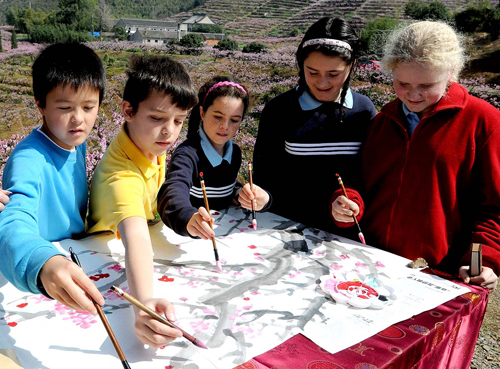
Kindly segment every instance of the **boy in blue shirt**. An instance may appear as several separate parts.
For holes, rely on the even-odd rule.
[[[74,309],[87,311],[95,315],[96,310],[91,301],[81,293],[81,289],[89,293],[96,302],[103,306],[104,299],[94,284],[77,265],[72,262],[54,246],[51,242],[74,237],[84,232],[88,193],[86,173],[86,146],[85,141],[93,127],[104,92],[106,79],[103,64],[95,52],[83,44],[73,43],[69,44],[53,44],[44,49],[36,59],[32,67],[34,99],[44,122],[16,146],[6,164],[3,176],[3,188],[11,192],[9,201],[0,215],[0,272],[15,286],[21,290],[45,294]]]

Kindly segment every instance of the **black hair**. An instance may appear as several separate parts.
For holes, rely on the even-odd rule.
[[[340,102],[341,110],[341,121],[343,117],[343,108],[347,91],[350,83],[351,77],[355,71],[361,47],[361,42],[354,29],[347,21],[342,18],[333,18],[325,17],[314,23],[307,31],[298,47],[296,54],[296,59],[299,70],[299,91],[304,91],[308,89],[305,78],[304,67],[304,61],[312,51],[318,51],[329,56],[340,56],[350,67],[350,71],[343,85]],[[302,47],[307,40],[322,39],[334,39],[346,42],[351,46],[352,51],[340,46],[324,44],[315,44]]]
[[[205,112],[213,103],[216,98],[223,96],[227,96],[241,99],[244,105],[242,119],[242,121],[249,105],[249,98],[248,89],[232,78],[224,76],[216,76],[207,81],[200,89],[198,95],[198,103],[191,113],[188,124],[188,129],[187,138],[190,139],[195,138],[201,124],[200,105]],[[224,82],[224,81],[236,83],[242,87],[247,92],[244,92],[240,89],[231,85],[222,85],[215,88],[208,93],[211,87],[220,82]]]
[[[99,104],[101,104],[104,95],[106,82],[106,76],[105,69],[101,60],[93,50],[84,44],[73,42],[75,43],[58,43],[47,46],[37,57],[32,66],[33,88],[34,97],[37,99],[41,107],[44,108],[46,104],[46,97],[48,93],[58,86],[70,86],[76,90],[82,86],[86,86],[99,91]]]
[[[125,85],[123,96],[123,100],[129,102],[132,108],[132,115],[136,113],[140,103],[148,98],[152,91],[161,92],[171,96],[173,104],[182,109],[189,110],[197,103],[196,91],[192,85],[191,79],[186,69],[181,63],[166,56],[156,55],[143,55],[141,56],[133,56],[127,73],[128,79]]]

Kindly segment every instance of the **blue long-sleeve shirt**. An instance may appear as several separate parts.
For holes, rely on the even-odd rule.
[[[18,144],[10,156],[5,167],[3,177],[3,188],[12,192],[9,202],[0,214],[0,272],[15,286],[21,290],[36,293],[41,293],[37,286],[37,277],[40,270],[47,260],[56,255],[62,254],[51,242],[71,237],[84,232],[88,193],[86,174],[85,143],[71,151],[60,148],[38,129],[34,129],[31,134]]]

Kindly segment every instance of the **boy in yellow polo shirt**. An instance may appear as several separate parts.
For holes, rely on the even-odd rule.
[[[90,207],[88,222],[89,233],[104,231],[112,231],[122,240],[125,247],[126,274],[131,293],[143,303],[159,313],[164,313],[169,320],[175,321],[174,307],[165,299],[153,297],[153,251],[147,222],[155,218],[157,193],[165,178],[165,152],[176,140],[189,110],[197,103],[197,96],[187,72],[181,64],[165,56],[142,56],[133,58],[124,90],[122,109],[125,121],[120,132],[110,145],[94,173],[91,186]],[[182,334],[179,330],[173,329],[153,319],[146,313],[136,309],[135,331],[142,343],[155,347],[163,346]]]

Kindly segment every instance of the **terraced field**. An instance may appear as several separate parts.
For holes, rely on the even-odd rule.
[[[222,25],[226,31],[243,37],[288,36],[304,32],[308,26],[318,19],[325,16],[341,16],[350,20],[352,24],[361,28],[368,20],[388,16],[403,19],[407,18],[404,14],[404,7],[408,0],[208,0],[205,4],[186,12],[178,14],[171,18],[180,20],[185,19],[193,14],[202,13],[206,14],[215,22]],[[471,2],[467,0],[443,0],[442,2],[453,12],[465,7]],[[492,6],[496,6],[500,0],[489,0]],[[427,4],[432,0],[426,0]]]

